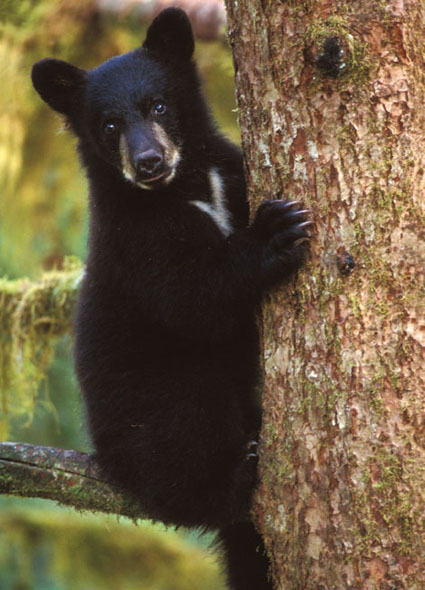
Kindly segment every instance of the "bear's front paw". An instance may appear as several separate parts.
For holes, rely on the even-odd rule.
[[[307,209],[301,209],[299,201],[288,201],[274,200],[262,203],[257,212],[252,228],[256,237],[263,242],[263,276],[266,286],[277,282],[289,276],[302,265],[305,257],[308,242],[311,236],[310,230],[313,222],[308,216],[312,213]]]
[[[286,242],[289,246],[291,243],[304,241],[310,239],[310,234],[307,228],[314,223],[307,218],[311,211],[304,209],[299,209],[300,201],[293,201],[271,200],[262,203],[258,209],[256,215],[252,228],[257,236],[266,241],[272,240],[279,236],[279,243]]]

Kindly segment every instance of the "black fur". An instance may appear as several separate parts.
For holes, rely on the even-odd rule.
[[[75,354],[76,371],[85,400],[90,431],[99,462],[107,477],[133,495],[150,517],[174,524],[219,529],[221,541],[228,555],[230,587],[236,590],[271,590],[260,536],[248,521],[251,497],[256,481],[255,441],[260,427],[261,416],[257,390],[260,384],[259,345],[255,312],[266,291],[289,276],[303,263],[307,237],[305,212],[297,211],[296,204],[273,200],[260,206],[253,224],[249,226],[241,152],[217,131],[202,95],[196,67],[192,60],[193,38],[188,18],[178,9],[166,9],[152,23],[143,48],[110,60],[88,73],[58,60],[43,60],[33,66],[33,82],[41,97],[53,108],[66,115],[69,125],[79,138],[79,149],[90,185],[90,234],[88,259],[75,322],[76,337]],[[145,173],[146,190],[138,184],[138,171],[132,180],[124,179],[119,140],[127,142],[129,163],[135,166],[143,155],[152,150],[165,160],[159,164],[168,173],[165,152],[151,131],[157,122],[170,142],[179,149],[180,159],[171,182]],[[212,202],[210,171],[214,168],[223,185],[233,231],[226,237],[211,217],[190,201]]]

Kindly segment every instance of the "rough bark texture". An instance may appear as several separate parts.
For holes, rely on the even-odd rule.
[[[276,588],[283,590],[377,589],[418,590],[425,588],[425,316],[425,176],[424,104],[425,9],[422,0],[299,1],[227,0],[230,37],[234,53],[239,111],[252,203],[279,196],[300,199],[313,210],[317,226],[310,261],[293,286],[277,293],[264,311],[265,383],[262,476],[256,511],[272,557]]]
[[[130,499],[107,483],[102,478],[95,460],[92,455],[71,450],[65,450],[49,447],[18,443],[2,442],[0,446],[0,494],[6,494],[24,497],[33,497],[48,499],[56,501],[63,505],[72,506],[78,510],[84,510],[115,514],[128,517],[135,520],[143,517],[140,508],[134,500]]]

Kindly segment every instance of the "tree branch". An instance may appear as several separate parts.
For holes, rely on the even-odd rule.
[[[48,499],[56,501],[63,505],[72,506],[78,510],[96,511],[115,514],[134,519],[144,518],[139,506],[120,491],[116,489],[101,479],[100,471],[93,455],[72,450],[64,450],[51,447],[9,442],[2,442],[0,446],[0,494],[6,494],[23,497],[34,497]]]

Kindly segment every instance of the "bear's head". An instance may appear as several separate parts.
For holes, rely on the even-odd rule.
[[[32,68],[32,80],[35,88],[42,98],[51,108],[65,116],[70,127],[80,139],[80,148],[84,158],[89,151],[120,170],[124,177],[144,189],[150,189],[169,184],[178,172],[183,155],[188,155],[184,140],[190,135],[191,148],[195,149],[196,137],[201,137],[204,131],[197,122],[209,120],[200,88],[196,67],[193,61],[194,41],[191,24],[184,11],[176,8],[168,8],[160,13],[151,24],[142,47],[124,55],[112,58],[93,70],[86,71],[61,60],[48,58],[37,62]]]

